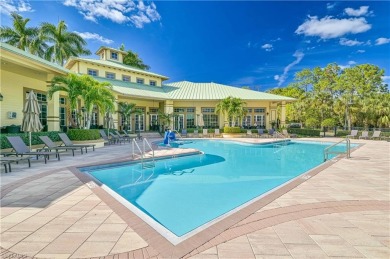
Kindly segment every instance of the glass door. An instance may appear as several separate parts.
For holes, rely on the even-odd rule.
[[[144,124],[144,114],[136,114],[135,117],[135,129],[136,133],[138,131],[145,131]]]
[[[158,124],[158,114],[150,114],[150,129],[148,129],[152,131],[156,131],[160,130],[158,128],[159,125]]]
[[[178,114],[178,115],[174,117],[174,130],[180,131],[180,130],[184,128],[184,114]]]

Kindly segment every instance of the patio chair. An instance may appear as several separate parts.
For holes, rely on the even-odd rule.
[[[264,129],[259,129],[256,131],[258,131],[257,135],[258,133],[257,137],[267,137],[264,132]]]
[[[80,149],[81,153],[82,154],[83,154],[83,150],[82,147],[69,147],[59,146],[54,143],[48,136],[39,136],[40,140],[41,139],[45,146],[42,148],[38,149],[38,151],[50,151],[54,150],[57,152],[60,150],[64,150],[66,151],[71,150],[72,152],[73,157],[74,155],[74,151]]]
[[[202,137],[206,137],[205,136],[209,137],[210,136],[208,132],[208,129],[203,129]]]
[[[118,135],[117,135],[112,132],[109,133],[114,142],[114,143],[118,143],[121,144],[122,142],[125,143],[125,139],[123,138]]]
[[[125,130],[123,130],[124,134],[130,138],[132,140],[133,139],[137,139],[137,134],[134,134],[129,132]]]
[[[359,139],[367,139],[370,137],[368,136],[369,132],[367,131],[363,131],[361,136],[359,136]]]
[[[109,144],[109,145],[114,142],[112,138],[109,138],[105,132],[105,130],[99,130],[100,135],[103,139],[105,144],[106,143]]]
[[[369,138],[371,139],[375,139],[376,138],[381,139],[381,135],[380,137],[381,131],[376,131],[376,129],[373,133],[373,135]]]
[[[247,130],[246,137],[254,137],[254,133],[253,135],[252,130],[248,129],[250,130]]]
[[[34,152],[35,151],[30,151],[29,147],[24,143],[21,137],[17,136],[14,136],[10,137],[6,137],[11,145],[13,149],[14,152],[6,154],[9,155],[23,156],[26,155],[36,155],[37,160],[39,156],[43,156],[46,164],[49,157],[49,156],[55,154],[59,161],[60,159],[60,155],[57,150],[57,152],[40,151]]]
[[[12,161],[13,162],[19,163],[18,162],[23,160],[27,160],[28,162],[29,167],[31,167],[31,160],[30,162],[31,156],[24,156],[22,157],[0,157],[0,161],[3,166],[4,164],[5,172],[5,173],[12,172],[11,165]],[[8,164],[8,169],[7,167]]]
[[[183,137],[187,137],[188,135],[187,130],[186,129],[182,129],[180,134],[182,138]]]
[[[222,137],[222,133],[221,135],[220,130],[219,128],[216,128],[214,133],[214,137]]]
[[[194,130],[193,135],[193,137],[199,137],[199,131],[198,130]]]
[[[125,134],[120,134],[119,131],[115,130],[114,132],[121,138],[124,139],[125,142],[126,140],[130,143],[131,142],[131,138],[127,133]]]
[[[347,135],[346,138],[353,138],[357,137],[358,131],[359,130],[351,130],[351,134]]]
[[[288,130],[287,129],[283,129],[282,132],[282,134],[286,137],[294,138],[298,136],[296,134],[292,134],[288,133]]]
[[[95,146],[95,144],[74,144],[65,133],[60,133],[58,134],[62,141],[64,145],[64,146],[71,147],[76,147],[85,148],[86,154],[88,151],[88,147],[92,147],[92,148],[94,152]]]
[[[268,137],[273,137],[275,132],[275,130],[271,128],[271,129],[268,130]]]

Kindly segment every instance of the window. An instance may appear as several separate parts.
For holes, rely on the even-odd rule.
[[[247,108],[247,112],[250,113],[252,113],[252,108]]]
[[[122,75],[122,80],[128,82],[130,82],[130,78],[131,80],[130,76]]]
[[[254,108],[254,112],[257,113],[265,113],[265,108]]]
[[[43,93],[40,93],[35,91],[35,92],[38,102],[41,112],[39,115],[39,118],[42,125],[45,126],[47,125],[48,105],[47,107],[47,95]],[[29,89],[25,94],[25,99],[28,95],[29,93]]]
[[[185,109],[183,108],[174,108],[174,112],[178,113],[181,112],[179,113],[184,113]]]
[[[107,72],[106,73],[106,78],[111,79],[115,79],[115,73]]]
[[[243,119],[243,126],[246,127],[252,126],[251,125],[251,117],[249,114],[247,117],[246,115]]]
[[[214,113],[215,112],[215,108],[202,108],[202,113]]]
[[[87,71],[88,75],[94,76],[98,76],[98,70],[92,69],[88,69]]]
[[[264,115],[254,115],[254,124],[257,126],[262,128],[266,126],[265,125]]]
[[[204,124],[206,128],[217,128],[219,127],[218,122],[218,115],[214,114],[203,114],[203,116]]]
[[[149,112],[152,113],[157,113],[159,110],[159,108],[149,108]]]
[[[187,108],[187,112],[190,113],[194,113],[195,112],[195,108]]]
[[[62,97],[60,97],[59,100],[60,105],[66,105],[66,98]]]
[[[136,81],[138,84],[144,84],[144,79],[140,78],[137,78]]]
[[[195,115],[192,113],[188,113],[190,114],[186,114],[186,127],[189,128],[195,128]]]
[[[118,53],[116,52],[111,52],[111,59],[113,59],[118,60]]]
[[[151,80],[150,81],[150,85],[152,86],[156,86],[156,83],[158,82]]]
[[[60,107],[59,108],[59,120],[60,128],[67,126],[66,115],[66,98],[64,97],[60,97],[59,100]]]

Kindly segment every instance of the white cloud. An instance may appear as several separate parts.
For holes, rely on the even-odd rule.
[[[347,65],[338,65],[341,69],[342,70],[347,69],[345,68],[350,68],[352,66],[357,64],[357,62],[353,61],[348,61]]]
[[[381,45],[390,43],[390,38],[385,38],[382,37],[377,39],[376,38],[375,45]]]
[[[357,53],[363,53],[367,51],[364,50],[357,50]]]
[[[273,48],[272,44],[265,44],[260,47],[268,52],[273,50]]]
[[[28,1],[20,0],[1,0],[0,3],[0,12],[8,15],[13,12],[18,12],[16,13],[25,12],[32,12],[34,11]]]
[[[328,39],[335,38],[343,36],[347,34],[355,34],[364,32],[370,30],[372,26],[368,24],[365,18],[356,18],[342,19],[332,18],[331,16],[327,16],[321,19],[316,16],[309,16],[309,19],[299,26],[295,32],[295,33],[299,34],[303,34],[306,36],[317,36],[323,39]]]
[[[358,64],[354,61],[349,61],[348,63],[349,65],[353,65]]]
[[[76,33],[82,37],[83,39],[88,40],[94,40],[107,44],[111,44],[115,41],[105,38],[102,36],[96,33],[84,32],[79,32],[75,31],[75,33]]]
[[[390,76],[382,76],[382,80],[385,81],[390,81]]]
[[[278,86],[280,86],[284,83],[287,78],[289,70],[296,65],[300,63],[300,62],[303,58],[304,57],[304,53],[298,50],[292,55],[297,59],[291,63],[284,68],[284,71],[282,75],[275,75],[274,78],[277,82],[278,80]]]
[[[142,1],[139,2],[124,0],[65,0],[64,5],[74,7],[83,15],[85,19],[97,23],[99,18],[104,18],[116,23],[132,23],[135,27],[139,28],[143,28],[144,24],[159,21],[161,17],[157,10],[155,3],[146,4]]]
[[[346,38],[341,38],[339,42],[341,44],[339,45],[350,46],[354,46],[361,45],[365,42],[361,42],[356,40],[350,40]]]
[[[359,9],[347,8],[344,9],[345,13],[350,16],[363,16],[368,14],[372,14],[372,12],[368,12],[369,6],[361,6]]]
[[[336,5],[336,3],[327,3],[327,7],[326,5],[327,9],[333,9]]]
[[[269,41],[273,42],[280,41],[282,39],[279,37],[277,38]]]

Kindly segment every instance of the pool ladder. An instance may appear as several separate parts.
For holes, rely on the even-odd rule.
[[[155,166],[155,155],[154,150],[146,138],[143,138],[142,143],[142,149],[136,141],[137,140],[133,139],[132,144],[132,155],[134,159],[137,155],[135,151],[138,150],[140,154],[141,164],[141,168],[143,169],[150,168],[154,168]],[[151,151],[151,161],[150,159],[149,161],[150,157],[146,157],[146,149],[148,146]],[[145,159],[149,159],[147,161],[145,161]]]
[[[346,138],[324,149],[324,162],[328,160],[329,159],[328,156],[330,154],[343,154],[345,153],[347,158],[350,158],[351,146],[350,139],[348,138]],[[331,151],[330,149],[343,142],[346,142],[346,151]]]

